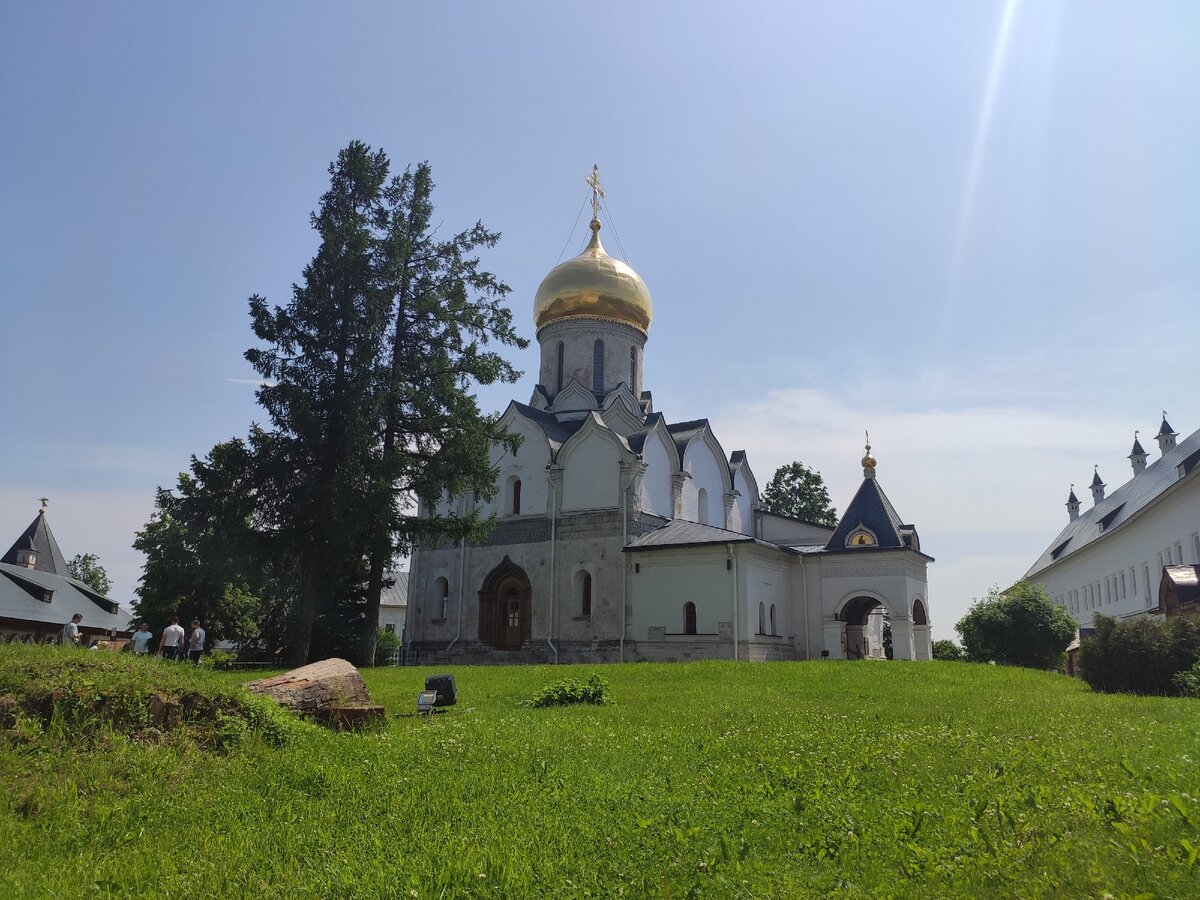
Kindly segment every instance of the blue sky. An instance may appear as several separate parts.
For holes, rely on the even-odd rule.
[[[1112,490],[1127,478],[1133,429],[1152,436],[1163,408],[1182,434],[1200,427],[1192,334],[1200,287],[1200,7],[1193,3],[1008,2],[603,4],[13,3],[0,7],[0,422],[0,538],[7,547],[49,495],[51,523],[66,553],[97,552],[115,579],[115,598],[130,601],[142,563],[129,544],[151,512],[155,485],[170,485],[190,458],[260,419],[242,352],[251,345],[246,298],[258,292],[281,304],[316,247],[308,221],[338,150],[354,138],[386,150],[396,165],[429,159],[447,231],[480,219],[505,235],[488,264],[512,286],[515,315],[532,339],[531,298],[545,272],[583,244],[584,175],[599,162],[615,231],[604,236],[647,280],[657,309],[644,369],[657,408],[675,421],[708,416],[726,450],[745,449],[761,483],[794,458],[822,471],[841,509],[861,480],[862,431],[870,428],[882,484],[931,554],[930,603],[936,637],[947,637],[972,598],[1020,576],[1065,523],[1067,485],[1088,483],[1095,463]],[[538,370],[534,348],[514,356],[526,375],[518,386],[483,392],[486,409],[529,398]]]

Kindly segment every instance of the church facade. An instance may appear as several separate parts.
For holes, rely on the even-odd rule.
[[[643,360],[653,316],[651,293],[632,267],[606,253],[600,239],[598,183],[594,181],[592,237],[582,253],[551,270],[538,288],[533,309],[540,352],[539,381],[529,403],[511,402],[500,421],[522,440],[515,453],[496,445],[491,452],[499,490],[491,502],[465,496],[444,499],[445,511],[475,507],[498,518],[487,541],[417,549],[412,556],[406,638],[411,648],[432,661],[472,663],[587,662],[718,658],[756,660],[882,657],[885,613],[895,659],[931,659],[925,555],[914,527],[902,522],[875,477],[876,462],[867,446],[861,486],[834,529],[765,512],[759,506],[759,486],[743,450],[727,453],[706,419],[672,422],[656,409],[642,381]]]

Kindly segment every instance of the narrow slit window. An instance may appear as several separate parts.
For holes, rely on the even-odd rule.
[[[512,498],[512,515],[519,515],[521,511],[521,482],[519,478],[513,481]]]
[[[684,604],[684,634],[693,635],[697,633],[696,608],[695,604],[689,601]]]
[[[565,348],[563,342],[559,342],[557,346],[557,364],[556,387],[556,392],[562,391],[564,380],[564,370]]]
[[[604,344],[602,340],[597,339],[594,343],[593,360],[593,393],[599,397],[604,393]]]

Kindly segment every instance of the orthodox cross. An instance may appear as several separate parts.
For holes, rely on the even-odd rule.
[[[865,439],[866,449],[869,451],[871,448],[869,440],[869,430],[865,430]]]
[[[41,505],[40,512],[44,513],[49,501],[49,498],[43,497],[39,499]]]
[[[594,164],[591,175],[585,176],[585,182],[591,187],[593,194],[592,202],[593,210],[593,218],[598,220],[600,212],[600,200],[606,196],[604,190],[601,185],[598,173],[598,164]]]

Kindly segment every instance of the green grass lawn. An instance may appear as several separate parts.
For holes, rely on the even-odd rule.
[[[0,730],[0,893],[3,897],[109,895],[304,897],[831,896],[1200,896],[1200,775],[1200,703],[1190,700],[1094,695],[1079,683],[1053,674],[955,663],[832,662],[760,664],[710,663],[591,667],[455,668],[460,704],[432,718],[410,715],[428,669],[380,669],[365,673],[373,695],[391,714],[383,732],[355,736],[299,727],[282,747],[252,734],[221,750],[187,739],[148,742],[108,731],[81,736],[64,726]],[[615,706],[532,709],[519,704],[551,680],[593,671],[609,679]],[[228,691],[241,677],[195,672],[194,690]],[[138,667],[139,685],[166,666],[149,660],[123,660]],[[0,694],[5,693],[4,653],[0,647]]]

